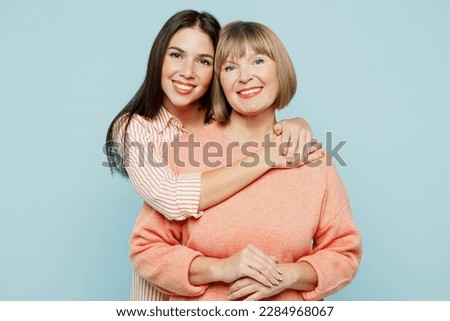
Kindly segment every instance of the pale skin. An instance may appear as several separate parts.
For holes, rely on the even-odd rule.
[[[294,262],[296,263],[279,264],[278,267],[282,272],[283,278],[278,284],[271,286],[266,286],[252,278],[247,277],[236,280],[230,287],[229,294],[227,298],[229,300],[233,300],[245,297],[245,301],[257,300],[261,300],[278,294],[287,289],[290,289],[308,291],[313,290],[317,285],[317,276],[313,268],[307,262]]]
[[[233,300],[245,297],[245,300],[260,300],[277,294],[287,289],[291,289],[307,291],[312,290],[317,286],[317,275],[313,268],[307,262],[298,262],[282,264],[276,264],[276,258],[271,257],[253,245],[249,244],[239,252],[232,256],[225,259],[219,259],[207,257],[198,257],[194,259],[190,267],[189,275],[191,284],[195,285],[199,285],[217,282],[222,282],[231,284],[227,299]]]
[[[182,122],[185,129],[191,132],[204,125],[203,121],[206,111],[198,109],[200,99],[206,92],[213,76],[213,67],[214,49],[210,38],[198,28],[184,28],[176,32],[169,43],[162,70],[161,82],[164,93],[163,105],[168,111]],[[266,155],[270,155],[271,164],[264,162],[252,167],[245,167],[240,165],[251,160],[247,158],[235,163],[231,166],[213,170],[202,174],[201,194],[199,206],[199,210],[203,210],[220,202],[234,194],[274,167],[285,168],[302,165],[308,162],[312,162],[322,157],[325,153],[319,144],[304,151],[304,146],[310,142],[312,137],[311,130],[307,122],[300,118],[290,120],[284,120],[278,123],[274,120],[271,127],[267,129],[266,133],[274,133],[272,141],[276,143],[276,147],[258,151],[261,160]],[[279,153],[279,146],[287,146],[287,142],[291,145]]]
[[[314,289],[318,282],[317,275],[312,266],[305,262],[297,262],[277,264],[276,259],[250,243],[239,252],[229,257],[221,259],[201,256],[194,259],[190,266],[189,277],[191,284],[196,285],[206,284],[214,282],[224,282],[230,284],[228,299],[260,300],[277,294],[287,289],[302,290],[306,291]],[[275,119],[275,111],[272,106],[279,88],[278,79],[276,75],[277,68],[275,62],[268,57],[254,52],[251,48],[247,48],[246,54],[240,58],[228,58],[221,70],[220,79],[222,87],[228,101],[232,105],[233,111],[227,123],[222,126],[223,133],[233,141],[261,141],[261,136],[273,127]]]

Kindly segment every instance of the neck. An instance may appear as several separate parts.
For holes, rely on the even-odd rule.
[[[237,141],[241,143],[250,142],[256,142],[260,145],[263,141],[266,134],[273,131],[273,127],[276,121],[275,118],[275,110],[269,109],[255,116],[242,115],[234,111],[232,112],[228,121],[223,127],[224,132],[227,137],[233,141]]]
[[[170,106],[165,107],[171,114],[179,119],[183,125],[183,126],[188,132],[192,132],[203,125],[205,116],[205,110],[198,110],[197,106],[193,107],[193,106],[178,107],[170,108]]]

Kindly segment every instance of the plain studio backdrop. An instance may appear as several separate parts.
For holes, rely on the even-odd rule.
[[[299,81],[298,92],[289,106],[277,115],[280,119],[301,116],[309,121],[317,138],[325,143],[327,131],[332,133],[331,148],[345,141],[338,153],[345,162],[337,166],[350,194],[355,220],[362,233],[364,254],[358,274],[350,285],[329,299],[338,300],[450,300],[450,227],[448,123],[450,119],[450,5],[448,1],[381,0],[377,1],[344,0],[340,1],[169,1],[55,1],[2,1],[0,5],[0,104],[1,108],[0,209],[0,300],[128,300],[132,268],[128,256],[128,238],[142,202],[126,180],[111,175],[108,169],[102,166],[104,137],[110,121],[133,95],[143,80],[151,44],[162,25],[175,12],[189,8],[212,12],[223,25],[233,20],[257,21],[267,25],[279,35],[293,59]]]

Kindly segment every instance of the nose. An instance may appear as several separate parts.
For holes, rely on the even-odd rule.
[[[186,60],[183,64],[180,71],[180,75],[183,77],[188,79],[193,78],[194,74],[194,63],[195,62]]]
[[[243,83],[246,83],[253,79],[253,75],[248,65],[246,64],[242,64],[239,68],[239,81]]]

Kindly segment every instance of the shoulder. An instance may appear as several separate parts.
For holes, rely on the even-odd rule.
[[[174,139],[174,141],[169,144],[170,146],[168,152],[168,165],[173,168],[176,173],[181,173],[200,172],[211,170],[211,167],[208,162],[208,155],[205,154],[211,144],[221,144],[220,137],[221,132],[215,123],[211,123],[204,126],[189,134],[184,134]],[[223,150],[220,145],[218,147],[218,149]]]
[[[217,123],[213,122],[214,123],[206,124],[206,125],[199,128],[193,132],[191,133],[184,134],[179,136],[179,141],[182,142],[189,142],[187,141],[196,142],[200,142],[198,143],[207,142],[213,140],[221,136],[221,132],[219,128],[218,127]]]
[[[141,116],[141,115],[134,114],[131,118],[127,115],[123,115],[126,116],[126,120],[127,122],[129,118],[129,123],[128,128],[132,129],[135,128],[140,128],[149,129],[154,128],[155,124],[155,121],[150,118]]]
[[[332,158],[329,154],[325,154],[325,156],[321,159],[322,163],[320,164],[320,168],[326,184],[327,191],[329,195],[328,199],[336,202],[340,204],[343,202],[348,202],[348,197],[344,182],[339,174],[338,170],[335,165]]]
[[[332,158],[326,153],[323,157],[313,162],[306,164],[295,169],[294,170],[298,176],[297,179],[302,182],[307,184],[311,189],[314,186],[322,190],[326,190],[337,185],[341,185],[342,183],[338,172]],[[288,170],[288,172],[292,170]]]
[[[324,180],[325,179],[329,176],[338,175],[337,170],[332,158],[329,154],[325,152],[325,155],[321,158],[313,162],[305,164],[304,166],[310,170],[318,175],[323,176]]]
[[[125,134],[133,136],[136,135],[144,135],[153,134],[157,132],[156,123],[150,118],[135,114],[131,118],[129,114],[125,114],[116,120],[114,127],[114,132],[116,137],[121,137]]]

